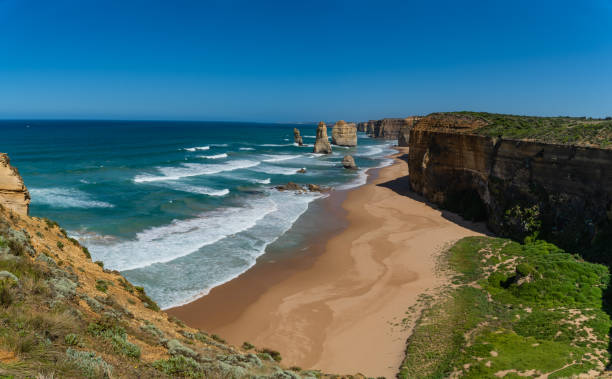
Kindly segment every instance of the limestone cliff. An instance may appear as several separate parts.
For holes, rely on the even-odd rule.
[[[421,117],[417,116],[412,116],[405,118],[406,123],[400,127],[398,135],[398,146],[405,147],[409,146],[409,135],[412,128]]]
[[[318,124],[316,135],[316,140],[314,146],[313,152],[315,153],[330,154],[332,151],[331,145],[328,139],[327,130],[327,126],[323,121]]]
[[[24,184],[23,181],[16,168],[12,167],[9,160],[8,155],[4,153],[0,153],[0,204],[11,210],[23,216],[27,216],[29,211],[30,197],[29,193]]]
[[[332,143],[336,145],[343,146],[357,146],[357,131],[354,125],[347,124],[344,120],[340,120],[333,126],[332,131]]]
[[[612,149],[578,145],[532,141],[482,135],[482,130],[491,127],[491,122],[486,118],[463,114],[434,114],[419,120],[409,133],[409,158],[410,184],[415,191],[424,195],[431,201],[463,213],[472,219],[485,218],[491,230],[500,235],[520,239],[524,236],[539,232],[541,237],[574,252],[601,255],[602,249],[612,258],[611,232],[612,216]],[[540,128],[532,133],[542,133]]]

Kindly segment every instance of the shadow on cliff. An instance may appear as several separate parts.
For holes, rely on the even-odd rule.
[[[385,182],[377,184],[377,186],[388,188],[400,195],[404,196],[425,204],[432,208],[440,211],[442,217],[458,225],[470,230],[489,236],[494,236],[494,234],[487,229],[485,222],[473,222],[465,219],[456,213],[445,210],[435,204],[430,202],[424,197],[411,190],[409,175],[408,175]],[[398,158],[408,163],[408,154],[401,155]]]

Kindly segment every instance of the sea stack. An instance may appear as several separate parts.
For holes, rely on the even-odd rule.
[[[327,131],[327,127],[324,122],[320,122],[317,129],[316,136],[316,143],[315,141],[313,152],[316,153],[328,154],[332,153],[331,145],[328,139]]]
[[[303,141],[301,136],[300,133],[299,129],[295,128],[294,129],[294,142],[300,146],[303,146]]]
[[[342,161],[342,166],[347,169],[357,169],[357,167],[353,157],[350,155],[345,155]]]
[[[354,124],[348,124],[343,120],[339,120],[334,126],[332,130],[332,143],[336,145],[343,146],[347,146],[352,147],[357,145],[357,132],[356,128]]]
[[[29,211],[30,196],[17,169],[11,166],[8,155],[4,153],[0,153],[0,205],[12,210],[17,213],[23,216],[27,216]]]

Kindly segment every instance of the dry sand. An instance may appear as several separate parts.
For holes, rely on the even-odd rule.
[[[380,169],[378,177],[363,186],[349,192],[342,203],[348,223],[347,229],[322,242],[320,252],[313,251],[283,262],[259,264],[236,279],[212,290],[210,294],[190,304],[169,311],[189,324],[220,335],[236,346],[248,341],[259,347],[269,347],[281,352],[284,365],[321,370],[325,372],[344,374],[362,373],[368,376],[395,377],[402,360],[406,341],[411,331],[411,325],[401,325],[409,307],[416,304],[419,295],[444,283],[445,278],[436,274],[436,257],[446,245],[463,237],[484,233],[483,226],[460,221],[451,214],[434,209],[408,190],[406,162],[397,155],[393,165]]]

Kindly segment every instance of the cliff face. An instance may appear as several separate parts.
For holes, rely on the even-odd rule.
[[[343,146],[357,146],[357,131],[354,124],[347,124],[345,121],[341,120],[336,123],[332,129],[332,143],[336,145]]]
[[[10,161],[7,155],[8,154],[0,153],[0,204],[23,216],[27,216],[29,211],[30,197],[29,193],[25,186],[21,177],[16,169],[10,165]]]
[[[612,219],[612,149],[606,149],[504,139],[473,134],[473,130],[482,127],[486,121],[459,116],[435,115],[421,119],[409,133],[409,156],[410,184],[414,190],[426,196],[429,200],[465,214],[472,218],[486,218],[490,229],[500,235],[521,238],[539,230],[541,237],[573,252],[585,253],[593,248],[605,250],[610,238]],[[607,250],[612,256],[612,246],[608,245]]]
[[[398,134],[398,146],[405,147],[409,147],[409,137],[410,131],[415,124],[421,117],[415,116],[410,116],[405,119],[406,123],[400,127]]]

